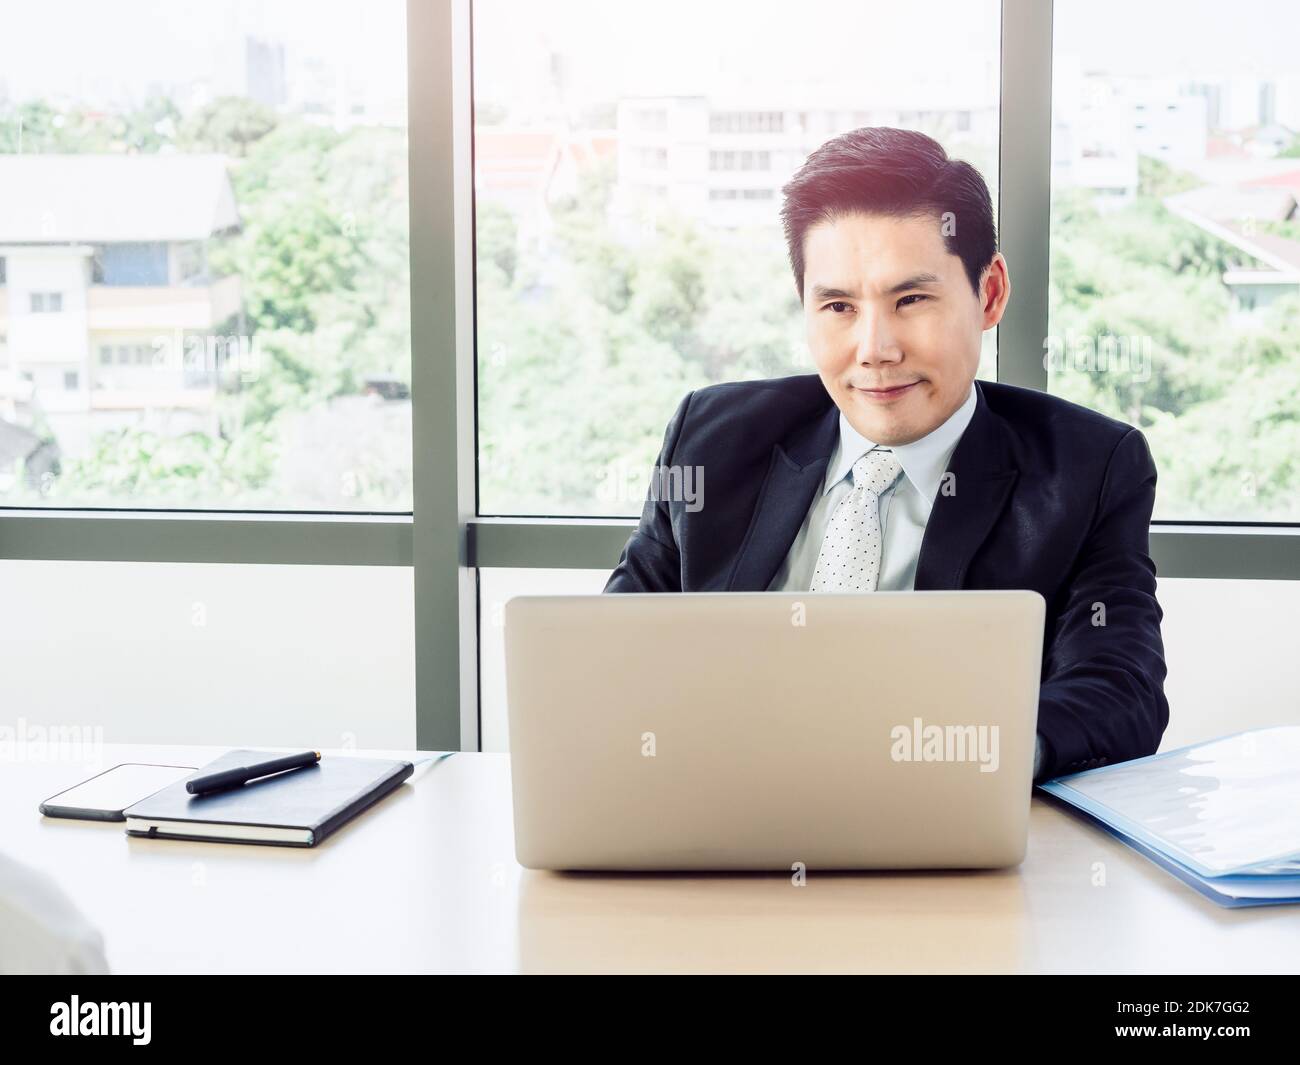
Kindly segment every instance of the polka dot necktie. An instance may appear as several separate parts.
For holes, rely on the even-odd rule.
[[[898,477],[901,467],[892,450],[872,449],[859,458],[852,467],[853,489],[841,500],[828,523],[816,563],[810,591],[867,592],[876,590],[882,557],[883,537],[879,514],[879,497]]]

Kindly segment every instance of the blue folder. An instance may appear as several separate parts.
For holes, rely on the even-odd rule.
[[[1091,820],[1217,904],[1232,907],[1300,902],[1300,819],[1293,814],[1300,806],[1300,725],[1247,731],[1144,758],[1056,778],[1039,786],[1040,790],[1084,812]]]

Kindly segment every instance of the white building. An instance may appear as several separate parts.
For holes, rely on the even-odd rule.
[[[621,234],[635,241],[640,224],[665,205],[718,227],[777,223],[782,187],[815,149],[839,133],[864,126],[891,126],[924,130],[949,144],[996,144],[998,111],[994,97],[970,93],[970,78],[960,84],[910,85],[904,99],[892,100],[843,88],[817,86],[801,90],[790,86],[768,99],[749,93],[621,98],[617,106],[618,179],[612,213]]]
[[[185,358],[195,339],[244,333],[239,278],[216,278],[208,265],[208,243],[214,236],[239,230],[240,222],[224,161],[220,156],[150,155],[0,156],[0,419],[19,424],[48,426],[64,455],[85,452],[95,432],[128,424],[144,424],[171,432],[213,428],[216,368],[203,359]]]
[[[1087,189],[1118,204],[1129,203],[1136,195],[1139,179],[1139,156],[1151,157],[1181,169],[1206,158],[1209,130],[1207,86],[1182,85],[1171,79],[1122,77],[1083,72],[1076,56],[1061,56],[1054,65],[1052,168],[1056,186]]]

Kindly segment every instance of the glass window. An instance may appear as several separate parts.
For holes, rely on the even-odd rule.
[[[1293,44],[1300,35],[1300,8],[1286,0],[1245,0],[1228,8],[1208,0],[1189,0],[1177,7],[1177,48],[1168,47],[1174,24],[1167,8],[1111,1],[1056,0],[1054,27],[1050,314],[1044,353],[1052,392],[1142,428],[1158,463],[1157,520],[1300,521],[1300,213],[1300,80]]]
[[[675,1],[648,8],[559,0],[523,5],[504,0],[474,0],[474,50],[479,509],[485,514],[628,515],[638,514],[667,421],[686,391],[711,383],[813,372],[779,218],[780,189],[811,151],[835,135],[864,124],[918,127],[976,166],[997,194],[1000,3],[947,1],[927,8],[927,21],[943,33],[919,32],[914,12],[885,2],[785,4],[771,0],[739,6]],[[981,377],[995,376],[995,336],[988,332]]]
[[[120,242],[104,245],[98,259],[100,275],[98,279],[99,283],[116,286],[166,286],[169,282],[169,263],[179,257],[181,245],[172,247],[165,243]]]
[[[39,493],[20,472],[0,486],[0,505],[89,506],[321,511],[409,511],[411,504],[411,450],[405,0],[344,0],[324,5],[304,0],[217,0],[196,6],[157,0],[51,0],[7,11],[0,52],[0,186],[23,211],[0,210],[0,243],[7,251],[5,300],[23,299],[44,313],[76,308],[55,323],[9,312],[8,358],[17,375],[31,372],[35,388],[0,385],[0,421],[39,435],[57,455],[57,475],[41,478]],[[53,361],[69,364],[96,387],[62,396]],[[404,386],[381,395],[366,385],[377,374]]]

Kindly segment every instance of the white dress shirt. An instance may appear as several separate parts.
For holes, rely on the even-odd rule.
[[[883,541],[878,591],[913,591],[922,540],[928,519],[952,455],[974,413],[977,401],[973,381],[966,399],[947,420],[918,441],[892,447],[903,472],[880,496],[879,509]],[[842,412],[839,416],[839,436],[824,478],[822,490],[813,501],[783,563],[768,586],[769,591],[808,591],[829,520],[841,500],[852,490],[851,469],[858,458],[878,445],[856,432]]]

